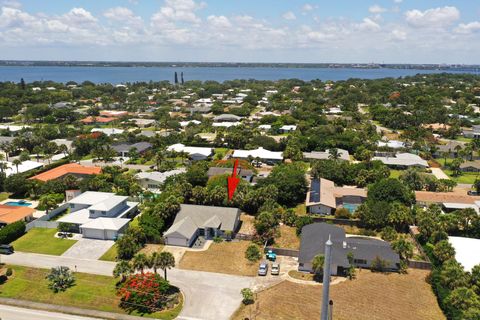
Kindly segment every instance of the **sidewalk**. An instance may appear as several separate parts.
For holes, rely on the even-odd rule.
[[[144,320],[144,317],[140,317],[107,312],[85,309],[81,308],[64,306],[58,305],[48,304],[16,299],[4,298],[0,298],[0,304],[21,307],[29,309],[35,309],[56,312],[84,316],[92,317],[100,319],[125,320]]]

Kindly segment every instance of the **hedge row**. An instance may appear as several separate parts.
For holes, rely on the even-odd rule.
[[[0,229],[0,244],[8,244],[14,241],[23,235],[25,232],[26,227],[25,222],[21,221],[17,221],[4,227]]]

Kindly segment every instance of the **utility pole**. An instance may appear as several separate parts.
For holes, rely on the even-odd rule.
[[[329,294],[330,279],[331,271],[331,257],[332,243],[329,234],[329,238],[325,244],[325,258],[323,272],[323,290],[322,301],[321,316],[321,320],[329,320],[329,301],[330,303]]]

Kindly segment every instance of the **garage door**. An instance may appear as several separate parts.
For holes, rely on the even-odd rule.
[[[83,237],[87,238],[96,239],[100,239],[104,240],[105,239],[104,230],[82,228],[82,231]]]
[[[188,247],[189,245],[188,240],[184,238],[179,238],[171,236],[170,236],[166,238],[166,244],[171,245],[177,246],[181,246]]]

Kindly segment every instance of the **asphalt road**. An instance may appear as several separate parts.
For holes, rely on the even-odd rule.
[[[98,318],[80,317],[81,316],[69,315],[60,313],[50,312],[39,310],[28,309],[11,306],[4,305],[0,305],[0,319],[3,320],[98,320]]]
[[[241,302],[241,296],[240,292],[242,288],[251,287],[254,281],[253,277],[234,276],[230,275],[197,271],[185,270],[174,268],[167,272],[168,280],[174,285],[179,287],[182,291],[185,297],[184,307],[178,319],[183,320],[188,320],[197,319],[208,320],[213,319],[218,320],[229,319],[233,312],[237,309]],[[11,255],[0,255],[0,261],[4,263],[39,268],[50,268],[58,266],[66,266],[79,272],[94,274],[111,276],[116,263],[103,261],[82,259],[67,257],[17,252]]]

